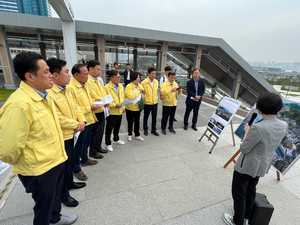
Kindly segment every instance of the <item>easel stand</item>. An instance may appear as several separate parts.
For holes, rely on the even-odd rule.
[[[200,137],[199,142],[201,142],[204,137],[207,137],[208,141],[212,142],[213,144],[209,152],[209,154],[211,154],[217,143],[220,137],[214,133],[208,128],[206,128],[206,129],[202,136]],[[232,136],[233,146],[237,145],[235,143],[235,139],[233,130],[233,126],[232,121],[230,123]]]
[[[201,142],[204,137],[207,137],[208,141],[212,142],[213,144],[209,152],[209,154],[211,154],[217,143],[219,139],[219,136],[218,136],[211,131],[211,130],[207,128],[201,137],[200,136],[199,142]]]

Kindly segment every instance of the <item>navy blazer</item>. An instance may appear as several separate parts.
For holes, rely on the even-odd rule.
[[[203,96],[205,92],[205,86],[203,78],[198,81],[198,92],[196,93],[195,81],[192,79],[190,79],[187,83],[187,93],[186,104],[191,104],[191,105],[199,103],[201,103],[201,99],[199,102],[197,102],[191,99],[191,97],[199,96]]]

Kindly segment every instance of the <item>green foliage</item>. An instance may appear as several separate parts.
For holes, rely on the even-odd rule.
[[[2,102],[6,101],[6,99],[15,91],[13,90],[3,88],[0,88],[0,102]]]

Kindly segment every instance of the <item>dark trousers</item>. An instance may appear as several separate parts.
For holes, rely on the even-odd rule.
[[[68,199],[66,198],[70,197],[69,189],[71,186],[74,180],[73,179],[73,166],[75,153],[74,150],[74,138],[67,140],[64,141],[65,150],[68,157],[67,161],[65,162],[64,179],[62,190],[62,194],[61,198],[63,202]]]
[[[188,125],[189,116],[191,112],[192,111],[193,111],[192,126],[196,126],[197,124],[198,116],[198,112],[200,107],[200,103],[196,103],[196,102],[193,104],[186,104],[186,108],[184,116],[184,125]]]
[[[162,118],[161,123],[161,129],[164,130],[166,129],[167,123],[169,119],[169,127],[167,128],[172,129],[174,129],[173,124],[175,116],[176,108],[176,106],[163,106]]]
[[[80,163],[85,163],[88,159],[88,147],[90,146],[91,140],[91,136],[93,125],[94,124],[89,124],[91,125],[86,126],[84,131],[80,133],[80,134],[76,143],[75,148],[75,162],[73,166],[73,172],[76,173],[80,172],[81,170]]]
[[[131,136],[133,132],[133,128],[134,126],[134,130],[135,136],[140,136],[140,130],[139,132],[140,124],[140,111],[135,111],[127,110],[126,108],[126,116],[128,124],[128,135]]]
[[[145,104],[144,107],[144,113],[143,124],[143,128],[144,130],[148,130],[148,119],[151,112],[152,121],[151,128],[151,132],[157,131],[156,130],[156,126],[157,114],[158,104],[150,105]]]
[[[97,113],[95,114],[97,118],[98,121],[94,124],[93,123],[92,134],[92,138],[90,148],[89,155],[92,156],[96,155],[96,153],[102,150],[102,141],[104,132],[105,124],[105,117],[104,112],[100,112],[102,113]]]
[[[259,179],[259,177],[254,178],[248,175],[239,173],[236,171],[234,171],[232,185],[232,195],[234,203],[234,213],[233,222],[237,225],[243,225],[244,221],[244,219],[250,219],[252,214],[254,203],[254,202],[256,195],[256,187],[258,183]]]
[[[122,115],[110,115],[105,119],[107,119],[107,123],[105,133],[105,141],[106,145],[111,145],[111,135],[113,132],[113,139],[114,141],[118,141],[119,139],[119,132],[122,120]]]
[[[51,223],[55,223],[59,221],[61,216],[61,197],[62,187],[64,180],[64,168],[66,164],[62,163],[43,174],[38,176],[25,176],[19,175],[19,178],[24,186],[27,193],[32,193],[32,197],[35,203],[34,209],[34,216],[33,225],[48,225],[51,221]]]

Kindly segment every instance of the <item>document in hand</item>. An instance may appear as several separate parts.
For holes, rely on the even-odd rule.
[[[74,147],[75,147],[80,134],[80,131],[79,131],[75,133],[74,136]]]
[[[125,99],[124,102],[125,105],[132,104],[137,104],[141,99],[141,95],[140,95],[134,99]]]
[[[108,96],[105,96],[100,100],[94,102],[93,105],[97,106],[101,106],[109,104],[114,101],[113,100],[113,99],[111,95],[106,95]]]

